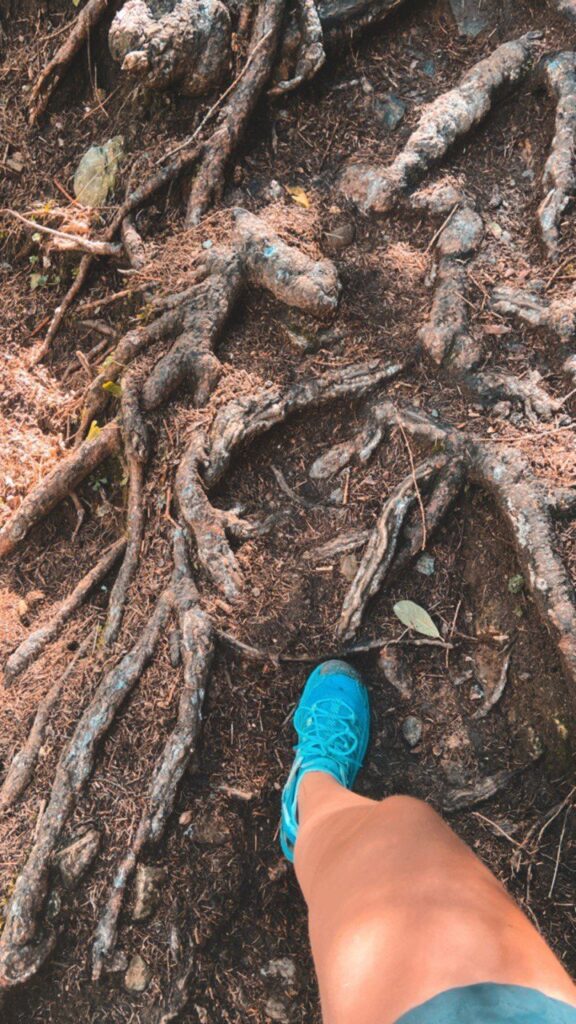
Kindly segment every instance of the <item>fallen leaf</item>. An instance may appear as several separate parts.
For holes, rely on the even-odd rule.
[[[298,186],[290,187],[287,190],[294,202],[305,208],[310,208],[310,201],[307,194],[304,189]]]
[[[97,421],[93,420],[91,424],[87,435],[86,440],[89,441],[96,439],[99,435],[101,431]]]
[[[424,608],[409,600],[403,600],[394,605],[393,610],[396,615],[403,624],[417,632],[428,637],[441,639],[441,634],[428,613]]]
[[[102,389],[117,398],[120,398],[122,394],[122,389],[120,385],[116,382],[112,381],[107,381],[102,384]]]

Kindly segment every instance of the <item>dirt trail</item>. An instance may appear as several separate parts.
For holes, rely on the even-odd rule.
[[[29,732],[38,705],[61,679],[30,785],[0,820],[0,913],[10,921],[10,901],[35,839],[42,836],[57,763],[101,683],[145,632],[161,592],[171,606],[152,657],[94,753],[94,764],[56,839],[57,851],[93,829],[101,835],[97,857],[76,889],[63,887],[52,855],[38,936],[54,940],[55,950],[31,980],[8,994],[1,1018],[10,1024],[154,1021],[189,994],[182,1021],[320,1022],[302,899],[276,844],[279,792],[292,756],[290,714],[311,660],[358,645],[371,649],[351,655],[368,680],[374,709],[373,745],[359,788],[373,797],[402,791],[432,800],[514,893],[571,969],[576,969],[574,934],[574,684],[560,626],[547,612],[500,497],[472,471],[451,492],[452,503],[422,551],[409,558],[409,543],[422,527],[415,492],[400,528],[397,566],[367,606],[354,638],[336,635],[343,602],[384,504],[432,451],[421,431],[377,422],[370,396],[421,412],[495,451],[512,450],[541,495],[563,490],[550,530],[550,550],[572,595],[576,569],[576,529],[567,509],[576,486],[573,379],[563,366],[575,343],[549,312],[574,287],[573,217],[566,212],[554,260],[542,244],[537,214],[555,121],[555,103],[542,76],[530,73],[497,97],[484,121],[460,139],[422,184],[447,183],[462,196],[436,217],[400,194],[387,214],[362,211],[339,188],[350,157],[388,166],[402,150],[426,104],[457,84],[463,73],[506,41],[539,31],[538,54],[574,49],[576,28],[551,5],[529,0],[487,5],[488,28],[472,40],[459,35],[446,0],[418,1],[393,12],[383,24],[331,46],[325,68],[293,94],[260,100],[228,171],[221,206],[190,230],[182,231],[189,187],[184,175],[136,213],[134,223],[145,244],[145,268],[126,274],[126,264],[99,260],[41,364],[29,363],[78,267],[79,255],[55,253],[7,217],[0,238],[4,371],[0,385],[0,528],[11,522],[24,497],[70,453],[78,423],[115,421],[121,399],[100,387],[114,372],[103,360],[124,334],[150,341],[128,375],[119,361],[126,445],[74,484],[84,520],[69,497],[55,505],[1,563],[1,665],[29,633],[49,621],[61,602],[124,533],[127,507],[143,510],[129,521],[141,539],[117,640],[101,643],[117,567],[107,572],[36,661],[0,689],[0,783]],[[89,145],[123,135],[127,156],[107,216],[113,218],[134,165],[140,178],[187,138],[213,102],[170,91],[150,95],[122,77],[107,48],[107,32],[117,4],[112,4],[67,72],[37,126],[27,124],[29,88],[74,16],[69,2],[12,4],[0,21],[0,147],[3,205],[26,215],[48,203],[75,212],[68,198],[76,166]],[[120,918],[117,943],[98,982],[92,979],[91,945],[118,865],[135,840],[157,763],[176,724],[182,689],[181,652],[187,685],[206,690],[202,727],[161,842],[146,844],[139,862],[162,869],[160,910],[134,921],[131,883]],[[484,346],[479,366],[436,365],[420,347],[444,271],[458,284],[459,333]],[[203,363],[170,363],[171,384],[157,366],[170,347],[154,327],[153,305],[197,280],[205,291],[177,324],[176,337],[201,337]],[[393,604],[407,598],[428,609],[448,646],[418,646],[393,614]],[[483,241],[445,257],[440,231],[458,206],[481,216]],[[494,288],[530,289],[538,281],[539,326],[493,307]],[[474,376],[497,372],[533,386],[528,401],[483,392]],[[247,440],[229,457],[208,430],[236,413]],[[309,472],[335,445],[354,440],[355,452],[338,476]],[[144,995],[126,991],[125,970],[136,953],[144,959],[149,980]],[[283,255],[284,291],[268,278],[262,254],[271,243]],[[175,523],[190,531],[191,568],[173,550]],[[265,432],[242,399],[263,392],[269,411]],[[475,786],[493,777],[495,796],[461,810]],[[333,400],[303,402],[301,381],[319,381]],[[399,364],[374,391],[364,388],[364,377]],[[186,658],[186,630],[212,667]],[[323,551],[327,542],[360,531],[345,551]],[[535,412],[533,385],[553,403],[547,416]],[[210,465],[195,456],[194,438],[212,444]],[[425,505],[433,498],[439,463],[421,491]],[[422,737],[411,749],[406,719],[416,719]],[[229,636],[264,653],[262,660],[241,653]],[[146,423],[127,405],[134,384]],[[184,451],[190,472],[178,493]],[[270,962],[287,957],[283,979]],[[291,416],[275,414],[289,394]],[[353,364],[363,368],[341,392]],[[152,378],[164,401],[152,401]],[[265,532],[252,527],[273,514]],[[371,457],[358,456],[369,437]]]

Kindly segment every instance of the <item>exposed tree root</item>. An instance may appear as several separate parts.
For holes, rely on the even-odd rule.
[[[348,639],[355,635],[360,624],[368,601],[380,588],[393,560],[397,547],[401,530],[409,510],[417,500],[418,490],[429,482],[434,474],[444,467],[446,461],[445,456],[441,455],[427,460],[417,467],[414,474],[405,478],[385,502],[362,557],[361,563],[344,599],[341,613],[336,630],[338,636]]]
[[[561,409],[564,402],[560,399],[552,398],[538,383],[538,374],[534,380],[527,377],[522,379],[513,374],[498,370],[485,370],[480,373],[466,375],[463,379],[463,383],[472,393],[475,399],[490,407],[501,402],[508,402],[521,408],[528,419],[551,420]]]
[[[278,47],[281,26],[285,10],[285,0],[262,0],[255,18],[245,73],[240,77],[219,117],[219,124],[205,145],[200,164],[193,182],[188,203],[186,220],[189,226],[197,224],[214,199],[220,195],[228,162],[246,128],[250,116],[270,76]]]
[[[6,911],[4,930],[0,939],[0,990],[7,990],[30,979],[49,956],[57,940],[57,932],[46,926],[39,937],[37,920],[48,891],[50,866],[68,819],[84,786],[92,772],[98,744],[110,727],[119,708],[140,677],[153,654],[157,643],[168,621],[174,599],[173,591],[167,590],[160,595],[154,610],[135,645],[103,679],[79,721],[71,739],[60,757],[49,803],[40,821],[35,840],[27,861],[18,878]]]
[[[47,726],[54,708],[58,702],[65,683],[75,668],[78,662],[93,642],[93,637],[89,635],[79,647],[64,672],[59,676],[39,703],[30,732],[22,748],[14,755],[0,790],[0,814],[16,803],[31,781],[44,739]]]
[[[41,73],[33,87],[29,101],[30,123],[34,124],[46,109],[51,96],[57,87],[69,65],[89,36],[90,32],[103,15],[108,7],[109,0],[88,0],[85,5],[78,14],[65,41]]]
[[[133,842],[116,871],[105,907],[97,927],[92,953],[92,974],[94,979],[99,979],[107,957],[113,952],[116,943],[118,922],[127,886],[141,852],[146,845],[157,843],[163,835],[167,820],[172,811],[178,786],[194,751],[201,726],[202,711],[214,648],[213,635],[210,619],[200,608],[198,594],[192,579],[184,535],[181,530],[176,530],[174,544],[175,573],[173,586],[175,607],[178,619],[184,682],[180,698],[177,722],[167,741],[154,773],[144,810]]]
[[[210,503],[203,486],[212,487],[224,476],[233,456],[238,450],[294,413],[330,400],[346,396],[358,396],[399,374],[401,365],[385,366],[375,361],[345,368],[303,381],[283,390],[272,388],[230,402],[218,411],[207,433],[200,429],[195,431],[181,460],[176,479],[176,494],[182,519],[195,538],[198,558],[201,566],[228,600],[236,599],[242,585],[242,574],[226,536],[227,531],[238,533],[239,523],[236,514],[215,509]]]
[[[5,686],[10,683],[41,655],[48,645],[59,635],[65,624],[84,602],[91,591],[106,577],[123,553],[127,542],[123,537],[115,543],[111,547],[77,585],[68,597],[63,601],[54,615],[46,624],[33,631],[18,647],[7,660],[4,670]]]
[[[550,300],[540,289],[533,286],[532,289],[501,286],[494,289],[492,296],[492,306],[498,313],[514,316],[531,326],[548,328],[558,335],[562,342],[572,342],[576,334],[576,294],[571,293],[561,298]]]
[[[104,427],[93,440],[86,440],[76,450],[64,457],[48,475],[25,497],[17,510],[0,531],[0,558],[10,553],[38,522],[43,518],[61,501],[65,498],[108,457],[118,451],[121,439],[119,425],[113,421]]]
[[[563,215],[572,201],[576,190],[575,154],[576,150],[576,53],[565,52],[546,57],[542,63],[543,72],[548,90],[556,99],[557,103],[555,132],[550,153],[544,168],[542,183],[545,198],[537,211],[543,240],[549,255],[555,256],[558,249],[560,224]]]
[[[418,126],[408,140],[405,147],[389,167],[372,163],[352,161],[345,170],[340,183],[341,190],[364,211],[372,210],[383,212],[389,209],[399,194],[404,193],[419,182],[432,165],[441,160],[456,140],[481,122],[490,110],[494,97],[504,87],[517,83],[530,66],[535,49],[535,35],[530,33],[520,38],[503,44],[465,73],[458,86],[439,97],[423,109]]]
[[[189,95],[203,95],[220,82],[228,64],[231,36],[230,16],[225,5],[218,0],[179,0],[168,7],[157,0],[128,0],[116,15],[112,23],[109,34],[110,51],[114,59],[121,63],[123,70],[141,80],[150,88],[164,89],[176,84],[182,92]]]
[[[518,774],[518,770],[508,770],[504,769],[480,780],[477,784],[462,788],[455,788],[447,791],[442,801],[443,810],[447,813],[452,813],[473,807],[491,798],[508,785]]]
[[[305,81],[314,77],[324,64],[326,60],[326,55],[324,47],[322,25],[316,3],[312,0],[299,0],[297,7],[297,13],[299,25],[298,51],[294,71],[291,78],[278,81],[270,91],[270,95],[280,95],[296,89]]]

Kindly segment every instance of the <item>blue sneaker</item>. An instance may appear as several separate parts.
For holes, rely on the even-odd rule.
[[[332,660],[319,665],[309,676],[294,716],[294,725],[299,741],[295,749],[295,759],[282,794],[281,809],[280,840],[282,851],[291,863],[294,858],[294,848],[298,831],[297,802],[299,784],[307,772],[326,772],[347,788],[351,788],[365,757],[369,739],[370,717],[368,693],[355,669],[344,661]]]

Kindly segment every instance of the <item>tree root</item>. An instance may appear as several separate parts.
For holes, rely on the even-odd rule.
[[[294,71],[291,78],[278,81],[268,93],[273,96],[282,95],[298,88],[304,81],[312,79],[325,63],[326,59],[326,53],[324,47],[322,25],[315,0],[299,0],[297,7],[299,26],[298,52]]]
[[[195,539],[200,565],[228,600],[235,600],[242,586],[242,575],[225,533],[243,531],[236,514],[215,509],[210,503],[204,488],[216,485],[225,473],[236,451],[284,420],[291,414],[336,398],[362,394],[397,375],[403,368],[399,365],[385,366],[375,361],[329,372],[316,378],[308,379],[283,390],[272,388],[230,402],[218,411],[208,431],[196,429],[181,460],[176,479],[176,494],[182,519]]]
[[[231,38],[231,20],[226,6],[218,0],[179,0],[168,7],[157,0],[127,0],[113,19],[109,34],[109,46],[112,57],[122,65],[122,70],[142,81],[149,88],[162,90],[176,84],[184,94],[192,96],[202,95],[216,86],[222,78],[228,64]]]
[[[133,842],[116,871],[105,907],[98,923],[92,951],[92,975],[95,980],[100,977],[106,960],[112,953],[116,944],[118,923],[126,888],[143,848],[160,840],[174,805],[177,789],[195,748],[201,726],[203,705],[214,649],[213,633],[210,618],[199,608],[199,597],[192,579],[184,534],[180,529],[175,531],[174,548],[175,573],[173,585],[175,609],[178,617],[180,642],[184,681],[180,698],[177,722],[167,741],[154,773],[144,810]]]
[[[538,210],[538,216],[543,240],[550,257],[554,257],[558,251],[560,223],[563,215],[572,201],[576,190],[576,173],[574,168],[576,143],[576,53],[564,52],[545,58],[542,63],[543,73],[548,91],[557,100],[555,132],[550,153],[545,165],[542,180],[542,185],[545,197]]]
[[[539,377],[536,373],[536,379],[524,378],[499,370],[485,370],[480,373],[466,375],[463,379],[463,384],[473,395],[475,399],[488,406],[492,406],[500,402],[508,402],[514,405],[519,405],[528,419],[537,419],[550,420],[562,409],[563,400],[552,398],[538,383]]]
[[[38,706],[32,726],[24,745],[13,757],[0,790],[0,815],[16,803],[31,781],[44,739],[46,730],[52,711],[59,699],[65,683],[81,658],[86,652],[93,641],[93,636],[89,635],[81,644],[63,673],[52,685]]]
[[[88,0],[75,19],[65,41],[41,73],[31,91],[29,102],[29,111],[30,123],[33,125],[45,111],[52,95],[63,77],[66,70],[89,36],[92,29],[98,22],[105,12],[108,6],[109,0]]]
[[[220,195],[228,162],[246,128],[251,114],[270,76],[277,50],[285,7],[285,0],[263,0],[256,13],[245,73],[239,79],[219,117],[219,125],[205,144],[200,164],[193,182],[188,203],[186,222],[188,226],[196,225],[216,197]]]
[[[504,769],[480,780],[477,784],[468,787],[451,789],[446,792],[442,801],[442,808],[447,814],[471,808],[491,798],[499,792],[518,776],[519,770],[508,770]]]
[[[20,506],[0,531],[0,557],[7,555],[18,545],[35,525],[66,497],[108,457],[118,451],[120,444],[120,430],[117,423],[111,422],[101,429],[96,437],[91,440],[85,440],[80,447],[63,458],[57,465],[23,500]]]
[[[425,486],[437,472],[446,465],[446,456],[438,456],[427,460],[417,467],[414,473],[405,478],[390,496],[385,503],[363,554],[361,563],[344,599],[341,614],[336,629],[337,636],[349,640],[355,635],[360,624],[368,601],[380,588],[395,555],[402,527],[409,511],[417,499],[420,486]]]
[[[551,300],[535,286],[531,288],[517,288],[509,286],[500,286],[494,289],[491,299],[492,308],[500,314],[513,316],[532,326],[546,328],[552,331],[565,343],[572,342],[576,334],[576,294],[571,293],[561,298]]]
[[[23,641],[7,660],[4,670],[5,687],[9,684],[43,653],[46,648],[60,633],[66,623],[84,602],[91,591],[106,577],[123,553],[126,546],[126,541],[123,537],[111,547],[77,585],[72,592],[61,604],[56,613],[46,624],[35,630]]]
[[[57,933],[47,927],[38,938],[37,920],[48,892],[50,867],[68,819],[74,808],[77,799],[92,771],[98,745],[110,727],[118,710],[140,677],[151,658],[168,621],[174,600],[172,590],[162,593],[136,644],[102,680],[59,760],[49,803],[40,821],[33,847],[19,876],[5,913],[6,922],[0,941],[0,990],[8,990],[29,980],[49,956],[57,940]]]
[[[424,107],[418,126],[408,140],[405,147],[389,167],[351,160],[340,179],[341,190],[365,212],[372,210],[383,212],[389,210],[399,194],[406,192],[420,181],[432,165],[441,160],[456,140],[481,122],[487,114],[497,93],[504,87],[517,83],[530,66],[535,49],[536,34],[530,33],[518,39],[503,44],[465,73],[457,86]]]

